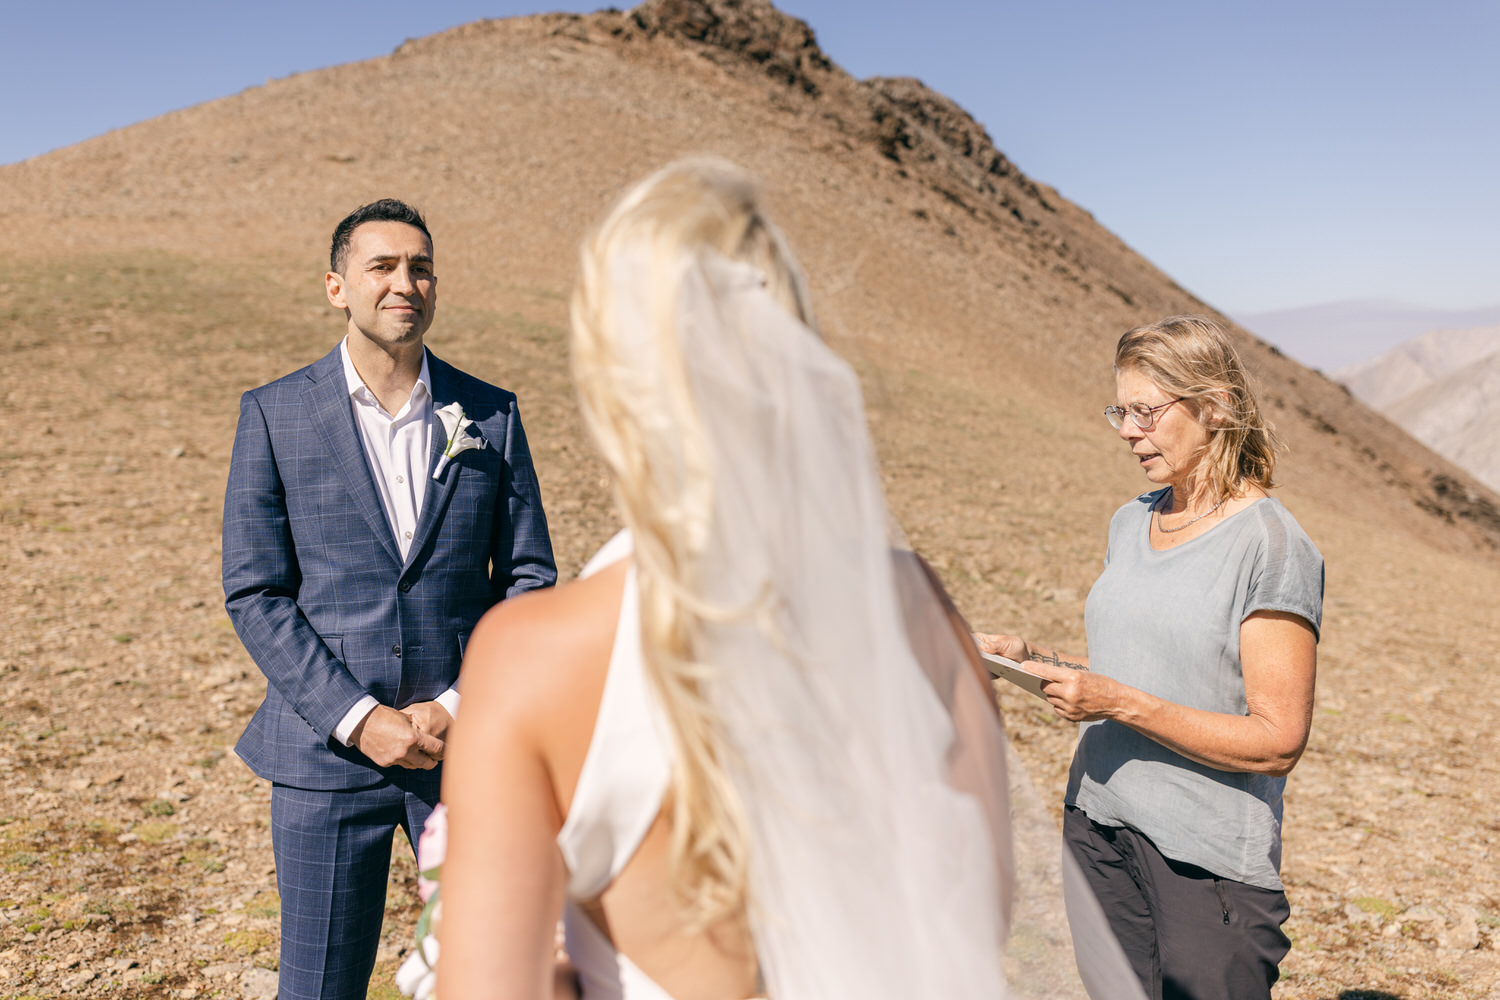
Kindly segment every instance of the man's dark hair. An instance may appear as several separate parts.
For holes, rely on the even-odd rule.
[[[413,207],[397,199],[386,198],[360,206],[338,224],[333,233],[330,252],[330,270],[339,274],[343,272],[352,235],[355,229],[365,223],[387,221],[400,222],[414,227],[423,232],[429,244],[434,241],[422,215]]]

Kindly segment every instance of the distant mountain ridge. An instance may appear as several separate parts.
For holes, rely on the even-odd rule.
[[[1458,330],[1500,324],[1500,305],[1460,310],[1438,309],[1389,300],[1366,299],[1332,302],[1312,306],[1235,315],[1236,321],[1298,361],[1329,373],[1373,358],[1431,330]]]
[[[1376,357],[1339,370],[1334,375],[1365,403],[1381,411],[1419,440],[1467,470],[1491,488],[1500,491],[1500,324],[1470,329],[1430,331]]]

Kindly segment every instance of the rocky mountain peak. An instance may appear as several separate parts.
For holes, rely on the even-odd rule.
[[[953,100],[931,89],[919,80],[911,77],[873,77],[864,82],[872,89],[893,103],[907,117],[929,130],[956,154],[974,162],[987,172],[1007,174],[1013,169],[1006,158],[997,149],[985,128]]]
[[[696,43],[756,62],[773,78],[813,96],[821,92],[826,77],[835,70],[832,63],[819,47],[812,29],[803,21],[780,11],[767,0],[647,0],[629,12],[630,23],[649,36],[666,35]]]

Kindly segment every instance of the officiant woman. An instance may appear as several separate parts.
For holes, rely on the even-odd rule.
[[[1059,716],[1082,723],[1066,793],[1064,836],[1151,998],[1266,999],[1290,944],[1281,927],[1290,912],[1280,874],[1283,783],[1305,748],[1310,727],[1323,586],[1323,560],[1288,510],[1270,496],[1277,444],[1256,403],[1237,352],[1223,330],[1205,317],[1172,317],[1124,333],[1115,353],[1116,402],[1104,413],[1154,488],[1120,507],[1110,523],[1104,568],[1086,602],[1087,657],[1070,656],[1006,635],[976,635],[982,649],[1018,660],[1049,679],[1043,692]]]

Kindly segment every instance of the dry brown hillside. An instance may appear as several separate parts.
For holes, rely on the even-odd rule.
[[[229,630],[218,582],[220,509],[239,392],[322,356],[341,332],[320,288],[328,230],[350,208],[380,195],[404,196],[429,212],[444,282],[430,345],[443,357],[520,393],[565,573],[613,530],[605,494],[572,407],[563,347],[577,239],[626,182],[684,152],[715,152],[758,172],[812,275],[822,326],[862,373],[895,511],[916,545],[934,559],[975,625],[1081,647],[1083,598],[1098,567],[1109,513],[1144,486],[1099,413],[1112,398],[1111,344],[1126,327],[1173,312],[1211,310],[1050,188],[1022,174],[958,106],[909,79],[854,81],[819,49],[809,28],[756,0],[654,0],[631,12],[484,22],[406,44],[385,58],[292,77],[0,169],[0,222],[10,263],[0,281],[5,380],[0,451],[0,915],[0,995],[42,997],[264,995],[277,957],[266,789],[228,752],[265,684]],[[1285,864],[1295,945],[1278,998],[1500,997],[1500,886],[1494,878],[1500,780],[1496,687],[1488,682],[1500,623],[1500,500],[1324,379],[1247,336],[1243,344],[1287,443],[1281,497],[1323,549],[1329,570],[1317,713],[1309,751],[1288,784]],[[1059,797],[1073,729],[1008,691],[1000,693],[1015,742],[1046,796]],[[381,976],[408,942],[414,895],[393,890]]]

